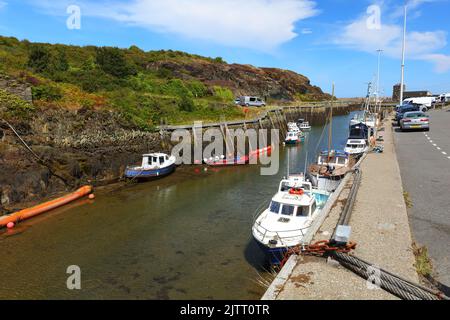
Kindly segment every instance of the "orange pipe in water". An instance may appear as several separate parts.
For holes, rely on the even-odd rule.
[[[49,211],[56,208],[60,207],[71,202],[81,198],[91,193],[93,189],[91,186],[85,186],[72,193],[57,199],[38,205],[34,207],[22,210],[12,214],[0,217],[0,228],[4,227],[10,222],[16,223],[22,221]]]

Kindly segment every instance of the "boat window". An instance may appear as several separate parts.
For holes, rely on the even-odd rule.
[[[281,213],[282,215],[293,216],[295,207],[296,206],[284,205],[283,204]]]
[[[158,164],[158,158],[156,157],[152,157],[152,164],[155,164],[153,165]]]
[[[165,159],[167,162],[169,159],[169,158],[166,154]]]
[[[164,156],[160,156],[162,157],[159,157],[160,164],[162,164],[166,161],[165,160]]]
[[[309,207],[301,206],[299,207],[298,207],[296,216],[299,217],[301,216],[305,217],[309,215]]]
[[[346,159],[344,158],[338,158],[338,164],[345,165],[346,161]]]
[[[280,209],[280,203],[273,201],[272,201],[270,206],[270,210],[273,214],[274,213],[278,214]]]

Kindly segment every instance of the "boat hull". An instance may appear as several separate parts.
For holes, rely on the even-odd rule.
[[[161,178],[169,175],[175,171],[176,166],[177,165],[173,164],[169,166],[164,168],[147,170],[131,169],[127,169],[125,172],[125,177],[129,179],[144,180],[149,180]]]
[[[284,259],[287,252],[290,248],[291,247],[272,248],[268,247],[260,242],[254,238],[254,240],[257,244],[260,249],[264,254],[265,255],[267,260],[270,264],[274,266],[277,266],[282,265],[281,264]]]

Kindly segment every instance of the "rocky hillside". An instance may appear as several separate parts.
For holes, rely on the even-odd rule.
[[[148,64],[146,68],[153,71],[168,70],[176,77],[185,80],[199,80],[209,87],[220,86],[231,90],[235,96],[246,95],[255,95],[263,97],[266,99],[290,101],[298,100],[302,98],[319,101],[331,98],[318,87],[311,85],[310,80],[306,77],[291,71],[273,68],[260,68],[249,65],[217,63],[205,60],[194,60],[190,61],[160,61]]]

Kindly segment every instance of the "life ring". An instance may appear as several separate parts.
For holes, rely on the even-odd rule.
[[[292,188],[289,190],[289,194],[296,195],[302,195],[304,194],[304,190],[302,189],[296,188]]]

